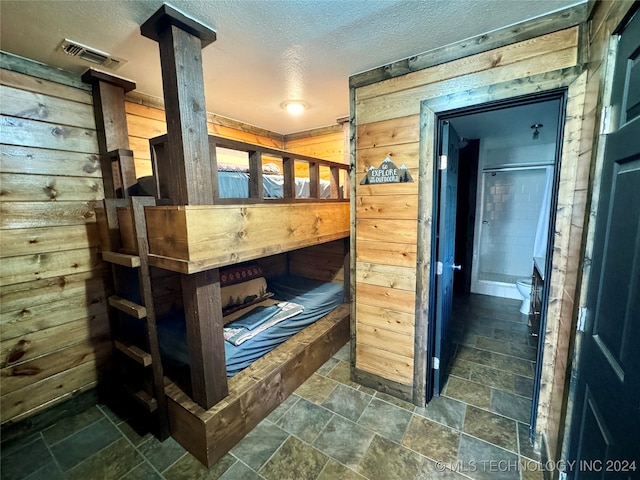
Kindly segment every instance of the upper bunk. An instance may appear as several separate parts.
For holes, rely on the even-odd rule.
[[[150,139],[153,173],[151,189],[158,205],[145,207],[149,248],[149,264],[157,267],[185,274],[190,274],[348,237],[350,229],[350,203],[343,193],[349,191],[349,167],[345,164],[211,135],[208,136],[212,179],[212,194],[207,205],[177,205],[173,203],[175,184],[169,161],[167,135]],[[220,177],[230,170],[229,163],[218,162],[218,157],[225,155],[244,159],[244,164],[236,162],[232,173],[241,173],[246,185],[247,197],[232,197],[221,188]],[[127,227],[129,223],[126,211],[119,215],[123,239],[132,235]],[[265,178],[272,184],[281,185],[282,195],[278,198],[267,192]]]

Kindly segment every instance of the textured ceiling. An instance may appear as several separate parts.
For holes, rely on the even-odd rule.
[[[225,0],[205,1],[173,0],[170,4],[217,31],[217,41],[203,50],[205,89],[208,111],[283,134],[334,124],[336,119],[349,114],[348,76],[442,46],[583,2],[579,0],[313,0]],[[162,86],[158,44],[140,35],[138,27],[158,9],[163,0],[22,1],[0,0],[0,49],[53,66],[75,72],[83,72],[90,64],[62,53],[57,47],[65,37],[128,61],[114,74],[136,81],[138,92],[162,99]],[[300,116],[292,116],[281,108],[281,103],[291,99],[301,99],[310,107]]]

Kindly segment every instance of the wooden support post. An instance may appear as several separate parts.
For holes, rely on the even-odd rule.
[[[117,183],[114,177],[110,152],[121,149],[129,150],[129,145],[124,94],[136,88],[136,84],[130,81],[95,70],[89,69],[81,77],[84,82],[92,85],[93,100],[98,142],[103,178],[105,198],[115,198],[117,189],[122,186]],[[130,162],[133,163],[133,156],[131,156]],[[130,168],[135,172],[133,164]]]
[[[214,203],[212,167],[210,161],[201,49],[216,40],[216,33],[208,27],[188,17],[171,6],[164,4],[140,28],[141,34],[158,42],[161,60],[169,156],[169,172],[161,175],[172,179],[168,186],[171,202],[180,205],[202,205]]]
[[[340,169],[337,167],[330,167],[330,193],[329,197],[333,199],[340,199],[344,197],[340,189]]]
[[[320,188],[319,190],[320,182],[320,178],[319,163],[309,163],[309,198],[319,198]]]
[[[135,171],[135,166],[133,154],[133,151],[126,149],[119,149],[108,153],[112,166],[116,167],[122,194],[121,197],[125,199],[129,197],[128,189],[137,183],[137,179]]]
[[[255,198],[264,199],[264,187],[262,175],[262,154],[258,151],[251,151],[249,154],[249,198]]]
[[[293,158],[288,158],[286,157],[282,159],[283,165],[283,198],[295,198],[296,194],[295,175],[295,162]]]
[[[220,197],[219,186],[218,174],[217,161],[217,145],[214,137],[209,136],[209,151],[211,170],[212,184],[213,198],[216,199]]]
[[[181,275],[189,354],[190,360],[192,395],[193,400],[204,409],[210,408],[228,395],[228,386],[226,372],[222,315],[222,309],[218,268],[189,275]]]

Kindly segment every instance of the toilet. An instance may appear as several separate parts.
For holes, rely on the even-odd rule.
[[[516,287],[518,291],[523,298],[522,303],[520,307],[520,313],[528,315],[530,312],[530,295],[531,291],[532,279],[530,278],[521,278],[516,281]]]

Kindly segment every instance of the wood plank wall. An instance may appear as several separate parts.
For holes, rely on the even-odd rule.
[[[99,255],[99,236],[91,203],[104,198],[90,88],[77,77],[24,59],[1,53],[0,88],[0,315],[0,414],[3,424],[16,422],[80,392],[96,386],[102,372],[108,370],[111,347],[106,305],[108,270]],[[127,96],[126,109],[130,143],[134,153],[137,177],[152,174],[148,139],[166,133],[165,115],[161,105],[147,102],[133,93]],[[211,134],[280,149],[284,148],[284,136],[208,113],[208,129]],[[324,130],[295,134],[292,146],[293,151],[315,152],[319,157],[332,159],[343,153],[343,135]],[[344,272],[331,271],[339,277]]]
[[[572,67],[577,64],[578,44],[578,28],[570,28],[435,66],[355,89],[356,146],[355,231],[356,304],[355,308],[356,368],[407,386],[414,386],[414,338],[418,228],[418,182],[401,184],[358,185],[369,166],[378,167],[387,155],[398,165],[405,163],[415,180],[419,178],[420,144],[420,101],[447,96],[453,101],[454,94],[511,82],[516,93],[518,79]],[[425,217],[430,218],[431,202],[429,197]],[[430,237],[431,231],[428,225],[424,234]]]
[[[88,87],[59,73],[49,75],[60,81],[47,81],[47,69],[39,65],[33,67],[41,78],[6,69],[0,70],[0,180],[1,184],[0,199],[0,379],[1,383],[0,414],[3,423],[16,421],[96,385],[108,363],[111,347],[106,309],[105,269],[98,255],[98,232],[90,202],[103,199],[103,191],[91,95]]]
[[[208,130],[209,134],[277,149],[282,149],[305,155],[345,163],[349,163],[344,154],[344,132],[342,126],[325,127],[283,136],[273,132],[237,122],[212,114],[208,114]],[[152,175],[151,156],[148,141],[149,139],[166,133],[165,113],[161,103],[149,101],[133,92],[126,96],[126,107],[130,146],[134,153],[137,177]],[[305,164],[296,163],[296,177],[309,177],[309,170]],[[218,161],[222,163],[239,164],[238,159],[231,156],[219,155]],[[321,168],[321,179],[329,180],[329,169]],[[272,158],[265,156],[262,163],[275,162]],[[276,163],[282,168],[281,161]]]

